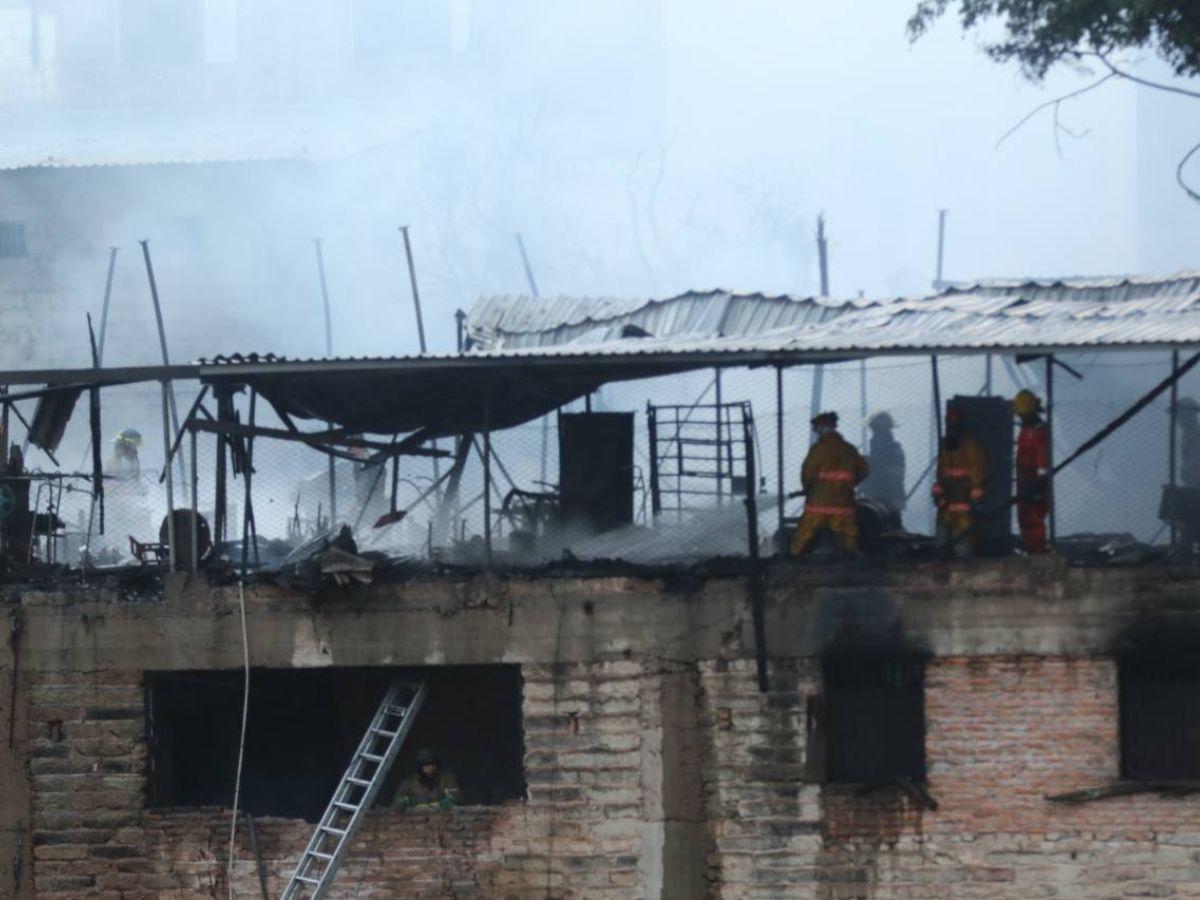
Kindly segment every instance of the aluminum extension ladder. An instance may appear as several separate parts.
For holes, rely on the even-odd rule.
[[[332,797],[282,896],[283,900],[320,900],[332,884],[345,852],[366,813],[371,807],[425,699],[427,688],[425,683],[414,685],[398,681],[389,688]]]

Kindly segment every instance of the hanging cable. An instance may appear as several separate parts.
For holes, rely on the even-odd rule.
[[[244,754],[249,698],[250,672],[249,652],[244,591],[244,581],[238,580],[238,592],[243,649],[244,681],[243,704],[240,739],[238,752],[231,820],[227,882],[230,900],[234,900],[233,875],[235,860],[235,844],[238,815],[238,809]]]

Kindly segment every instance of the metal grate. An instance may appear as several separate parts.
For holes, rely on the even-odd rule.
[[[1119,683],[1121,761],[1122,777],[1135,780],[1200,780],[1200,662],[1192,659],[1157,658],[1123,658],[1118,663]]]
[[[28,255],[27,250],[25,227],[24,222],[0,221],[0,258],[20,258]]]
[[[825,661],[824,668],[827,730],[826,759],[827,780],[835,782],[882,782],[900,780],[923,781],[925,777],[924,740],[924,661],[899,658],[872,659],[845,658]]]
[[[753,417],[750,401],[728,403],[677,405],[648,405],[647,411],[651,458],[651,494],[653,511],[656,516],[669,511],[681,520],[686,513],[722,504],[730,497],[744,497],[756,488],[750,484],[753,452]]]

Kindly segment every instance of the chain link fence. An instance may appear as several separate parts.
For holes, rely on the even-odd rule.
[[[927,357],[884,357],[816,366],[732,368],[610,384],[555,414],[487,436],[475,435],[464,451],[458,438],[441,438],[436,458],[404,456],[397,462],[329,458],[305,444],[261,437],[254,440],[250,499],[258,547],[246,549],[251,564],[279,565],[299,546],[346,524],[360,553],[374,551],[399,559],[478,565],[490,559],[498,565],[541,565],[558,561],[614,559],[645,563],[683,563],[748,553],[751,536],[746,515],[746,456],[753,458],[753,495],[762,553],[776,552],[774,537],[784,521],[800,515],[799,470],[809,445],[814,410],[837,411],[843,436],[870,455],[869,416],[889,412],[905,455],[903,529],[916,535],[933,533],[936,515],[930,494],[938,440],[934,363]],[[167,501],[161,388],[152,383],[103,390],[103,455],[109,462],[101,524],[90,490],[91,450],[84,395],[54,461],[27,446],[26,469],[36,475],[29,492],[33,512],[56,514],[62,525],[51,544],[39,539],[36,556],[78,565],[86,552],[92,565],[133,562],[135,545],[163,543]],[[941,405],[958,395],[1008,397],[1024,387],[1052,400],[1053,458],[1059,462],[1172,373],[1169,353],[1095,353],[1064,354],[1048,375],[1045,357],[1026,361],[1003,355],[942,357],[935,364]],[[1172,483],[1170,392],[1166,390],[1137,415],[1054,478],[1054,526],[1060,545],[1080,535],[1108,535],[1163,548],[1178,536],[1159,516],[1164,486]],[[559,415],[586,411],[632,415],[632,472],[619,489],[633,494],[629,519],[598,531],[560,520]],[[686,512],[655,510],[656,471],[672,435],[660,434],[656,462],[647,410],[669,404],[689,427],[701,465],[716,465],[720,484],[711,482]],[[181,440],[170,480],[175,508],[191,510],[193,466],[197,511],[212,528],[217,522],[218,444],[215,434],[201,433]],[[226,458],[225,535],[213,534],[219,553],[239,563],[247,487]],[[1200,465],[1195,414],[1183,410],[1176,421],[1175,483],[1192,485]],[[137,468],[121,470],[113,460],[113,437],[125,427],[141,432]],[[199,388],[195,383],[176,384],[178,417],[186,415]],[[1191,371],[1177,385],[1179,398],[1200,397],[1200,376]],[[254,413],[257,426],[284,427],[261,399]],[[243,424],[249,420],[248,396],[236,398]],[[452,477],[456,455],[466,455],[457,478]],[[489,444],[492,462],[489,474],[481,463]],[[712,445],[704,445],[705,422],[712,425]],[[393,436],[366,435],[369,440],[387,445]]]

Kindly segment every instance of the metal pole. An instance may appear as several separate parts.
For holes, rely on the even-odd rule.
[[[119,247],[110,247],[110,254],[101,314],[98,343],[98,355],[97,368],[102,365],[105,346],[107,325],[116,258]]]
[[[1047,394],[1046,411],[1047,447],[1048,462],[1047,470],[1047,497],[1049,505],[1049,538],[1052,546],[1056,539],[1056,519],[1054,483],[1054,441],[1053,428],[1054,406],[1054,354],[1047,354],[1045,365],[1046,390]]]
[[[930,357],[931,367],[933,402],[933,415],[935,423],[937,443],[937,447],[940,448],[943,436],[942,429],[941,398],[939,368],[937,354]]]
[[[463,310],[459,309],[455,311],[454,317],[456,322],[456,349],[459,354],[464,353],[465,322],[466,314]]]
[[[171,437],[172,433],[169,420],[170,392],[168,380],[162,380],[161,385],[161,392],[162,422],[164,445],[164,464],[167,498],[167,513],[169,556],[169,571],[175,571],[177,557],[176,532],[174,514],[174,485],[171,465],[167,455],[171,444]]]
[[[530,288],[531,294],[534,299],[539,299],[540,296],[534,276],[523,241],[521,233],[516,233],[515,237],[525,274]]]
[[[190,568],[193,573],[198,571],[199,542],[198,537],[198,477],[197,454],[197,432],[193,427],[190,431],[190,446],[191,454],[190,459],[191,469],[190,473],[191,491],[191,497]]]
[[[985,362],[984,395],[990,397],[993,395],[993,357],[990,353],[985,356]]]
[[[325,353],[327,358],[332,358],[333,354],[331,319],[331,309],[323,260],[322,244],[320,238],[314,238],[314,245],[323,305],[325,334]],[[336,460],[331,454],[328,458],[328,482],[330,517],[330,527],[336,526],[337,518],[336,471]],[[327,427],[332,427],[332,423],[327,423]]]
[[[825,231],[825,221],[822,213],[817,220],[817,235],[820,289],[820,297],[829,297],[829,277],[828,264],[827,241]]]
[[[860,449],[863,453],[867,453],[869,440],[867,427],[868,405],[868,385],[866,359],[860,360],[860,407],[861,441]]]
[[[776,451],[778,510],[778,528],[782,539],[785,516],[785,471],[784,418],[784,396],[783,367],[776,365]]]
[[[325,269],[323,261],[322,240],[315,237],[313,240],[323,305],[325,345],[325,352],[327,357],[332,357],[332,342],[331,311]]]
[[[1177,487],[1178,406],[1178,380],[1179,352],[1176,350],[1171,352],[1171,366],[1173,379],[1170,392],[1169,431],[1169,483],[1172,488]],[[1178,536],[1174,517],[1172,517],[1170,528],[1170,538],[1172,547],[1177,544]]]
[[[486,561],[488,567],[492,567],[493,557],[491,511],[491,458],[490,401],[490,391],[485,391],[484,398],[483,434],[484,446],[483,460],[484,468],[484,529]]]
[[[723,400],[721,369],[714,369],[715,398],[716,476],[716,487],[717,505],[723,505],[723,462],[722,406]]]
[[[938,232],[937,259],[935,289],[941,291],[944,285],[943,272],[945,232],[947,209],[938,209]]]
[[[170,366],[163,318],[152,264],[147,239],[139,240],[142,248],[156,320],[162,358],[164,366]],[[179,428],[174,390],[172,382],[168,379],[162,383],[167,386],[167,395],[169,403],[170,421],[172,428],[171,434],[179,433]],[[179,459],[179,471],[181,482],[184,478],[185,464],[181,453]],[[171,441],[169,437],[165,444],[166,449],[171,446]]]
[[[427,352],[421,305],[420,301],[410,240],[408,232],[408,226],[401,226],[400,228],[403,238],[417,325],[420,349],[423,355]]]

